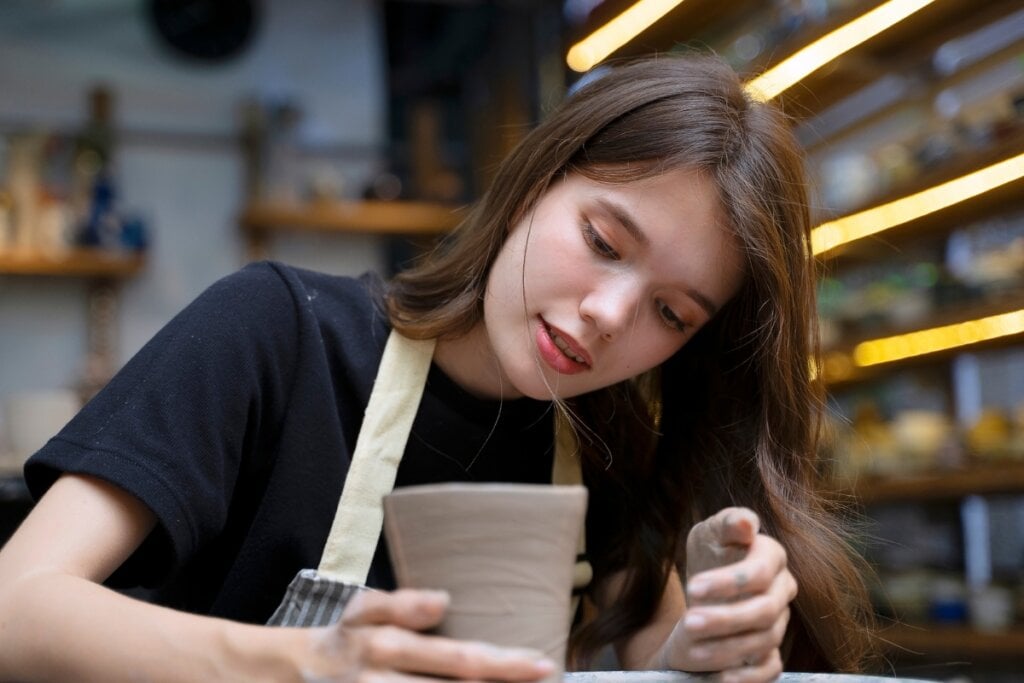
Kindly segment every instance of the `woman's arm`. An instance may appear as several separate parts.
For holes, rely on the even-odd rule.
[[[244,655],[255,645],[255,629],[213,619],[205,619],[145,604],[98,585],[120,565],[152,530],[156,518],[134,497],[98,479],[67,475],[55,482],[0,553],[0,680],[96,681],[134,678],[138,680],[218,680],[221,668],[253,666]]]
[[[678,573],[673,569],[670,575],[660,602],[653,618],[646,626],[632,635],[628,640],[616,644],[615,651],[621,668],[625,670],[662,670],[670,668],[662,659],[662,650],[671,633],[685,613],[685,600]],[[610,604],[622,593],[622,586],[625,579],[625,573],[621,572],[610,577],[599,591],[596,598],[599,606]]]
[[[426,636],[414,632],[438,624],[448,603],[445,595],[424,591],[364,594],[351,605],[338,625],[311,629],[255,626],[180,612],[135,600],[99,585],[135,550],[155,525],[154,515],[136,499],[117,488],[93,478],[65,474],[53,485],[0,553],[0,680],[35,681],[260,681],[355,681],[363,675],[398,670],[446,677],[530,681],[550,673],[552,665],[533,654]]]
[[[689,579],[685,595],[678,572],[672,570],[652,622],[616,648],[621,664],[625,669],[671,669],[696,672],[721,671],[725,681],[772,681],[783,669],[779,650],[789,620],[789,604],[796,595],[796,582],[788,570],[785,552],[777,541],[760,533],[757,515],[748,509],[728,508],[695,526],[689,535],[687,545],[687,572]],[[604,600],[614,599],[622,579],[616,576],[610,583]]]

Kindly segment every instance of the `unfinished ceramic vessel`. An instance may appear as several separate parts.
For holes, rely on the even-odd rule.
[[[585,487],[517,484],[459,484],[408,487],[396,490],[384,498],[385,533],[398,584],[402,587],[445,589],[451,594],[451,606],[438,632],[453,638],[485,641],[504,646],[526,647],[544,651],[558,664],[563,664],[571,619],[570,608],[577,545],[584,523],[587,496]],[[561,681],[562,672],[557,670],[547,681]]]

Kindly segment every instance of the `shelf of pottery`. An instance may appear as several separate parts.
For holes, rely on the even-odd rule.
[[[1024,649],[1024,8],[1019,0],[917,2],[902,21],[872,36],[774,98],[794,119],[796,134],[806,150],[814,200],[814,253],[823,266],[819,297],[824,363],[820,374],[829,392],[831,422],[830,457],[837,489],[864,512],[870,525],[865,550],[878,572],[878,609],[898,624],[883,635],[894,646],[888,656],[912,666],[931,657],[990,663],[1018,656]],[[824,0],[815,3],[695,2],[681,5],[632,49],[709,46],[752,79],[820,38],[886,4],[892,12],[910,5],[869,0]]]
[[[116,198],[115,175],[111,168],[110,135],[103,124],[109,105],[109,93],[98,91],[91,94],[94,119],[80,131],[44,130],[40,126],[4,125],[0,131],[0,280],[67,279],[81,281],[86,309],[85,341],[79,377],[69,377],[63,389],[27,390],[0,396],[4,413],[0,425],[0,502],[23,500],[25,493],[20,478],[20,463],[71,417],[85,399],[108,381],[116,366],[116,322],[120,283],[138,273],[145,265],[146,234],[142,221],[125,213]],[[70,287],[67,295],[79,297],[79,289]],[[47,316],[43,309],[30,315]]]
[[[247,242],[249,260],[255,260],[267,257],[269,243],[274,234],[293,233],[360,233],[421,239],[427,242],[453,229],[462,217],[462,210],[448,203],[404,200],[364,200],[322,199],[309,202],[253,200],[244,206],[238,220]]]
[[[1024,59],[1024,10],[995,2],[1002,11],[945,30],[942,40],[901,53],[877,77],[804,120],[797,130],[808,151],[811,174],[816,179],[817,217],[813,247],[825,267],[819,290],[824,381],[828,387],[832,421],[830,451],[837,487],[859,502],[867,517],[865,551],[878,573],[876,595],[879,612],[901,624],[885,636],[916,654],[894,652],[893,657],[915,661],[963,656],[969,661],[1012,658],[1024,650],[1024,365]]]
[[[301,143],[297,131],[302,118],[302,108],[295,104],[262,103],[249,101],[240,134],[246,181],[246,198],[237,220],[247,246],[247,260],[267,259],[275,236],[303,234],[360,234],[408,240],[425,248],[458,225],[464,213],[458,202],[462,185],[449,169],[443,168],[437,158],[443,157],[437,120],[427,115],[424,125],[413,126],[412,178],[403,179],[388,170],[381,170],[357,188],[348,187],[343,171],[346,162],[362,157],[377,159],[375,165],[385,169],[385,150],[368,147],[357,156],[354,149],[337,154]]]
[[[820,376],[829,392],[830,436],[827,457],[839,497],[865,514],[864,551],[877,573],[874,592],[879,611],[892,626],[880,635],[893,668],[923,677],[936,662],[935,678],[963,673],[949,662],[963,663],[975,680],[1019,680],[1019,654],[1024,651],[1024,9],[1019,0],[907,2],[860,0],[781,2],[690,0],[615,54],[622,57],[651,51],[710,47],[746,76],[754,94],[766,96],[764,72],[783,78],[816,60],[804,51],[829,52],[819,39],[840,34],[848,50],[771,96],[790,114],[807,155],[814,205],[814,253],[823,265],[819,300],[824,361]],[[900,17],[892,26],[880,18],[896,14]],[[1007,667],[1017,673],[1000,679]]]

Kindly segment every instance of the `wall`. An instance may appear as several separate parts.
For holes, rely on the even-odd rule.
[[[121,203],[147,218],[153,241],[145,271],[122,286],[118,334],[119,358],[122,363],[205,286],[245,263],[244,245],[234,221],[243,199],[243,164],[235,141],[239,104],[245,97],[291,98],[305,111],[299,134],[304,143],[343,151],[329,159],[352,192],[376,170],[386,139],[384,46],[378,5],[372,0],[264,0],[261,29],[248,49],[234,61],[211,67],[183,61],[165,49],[149,29],[142,0],[59,1],[55,2],[9,2],[0,7],[0,123],[8,130],[29,125],[73,131],[85,118],[87,90],[98,81],[110,85],[116,93],[115,117],[122,134],[115,160]],[[14,393],[72,386],[81,375],[85,344],[86,286],[77,279],[0,276],[0,405]],[[343,237],[277,241],[271,256],[344,274],[384,267],[382,249],[372,237]]]

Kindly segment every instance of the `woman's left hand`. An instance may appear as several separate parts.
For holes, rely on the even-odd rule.
[[[661,660],[665,668],[686,671],[720,671],[724,682],[751,683],[774,680],[782,671],[780,648],[790,616],[789,604],[797,594],[797,583],[788,569],[786,552],[777,541],[759,532],[760,522],[757,514],[746,508],[725,509],[696,525],[687,538],[686,611],[663,646]]]

